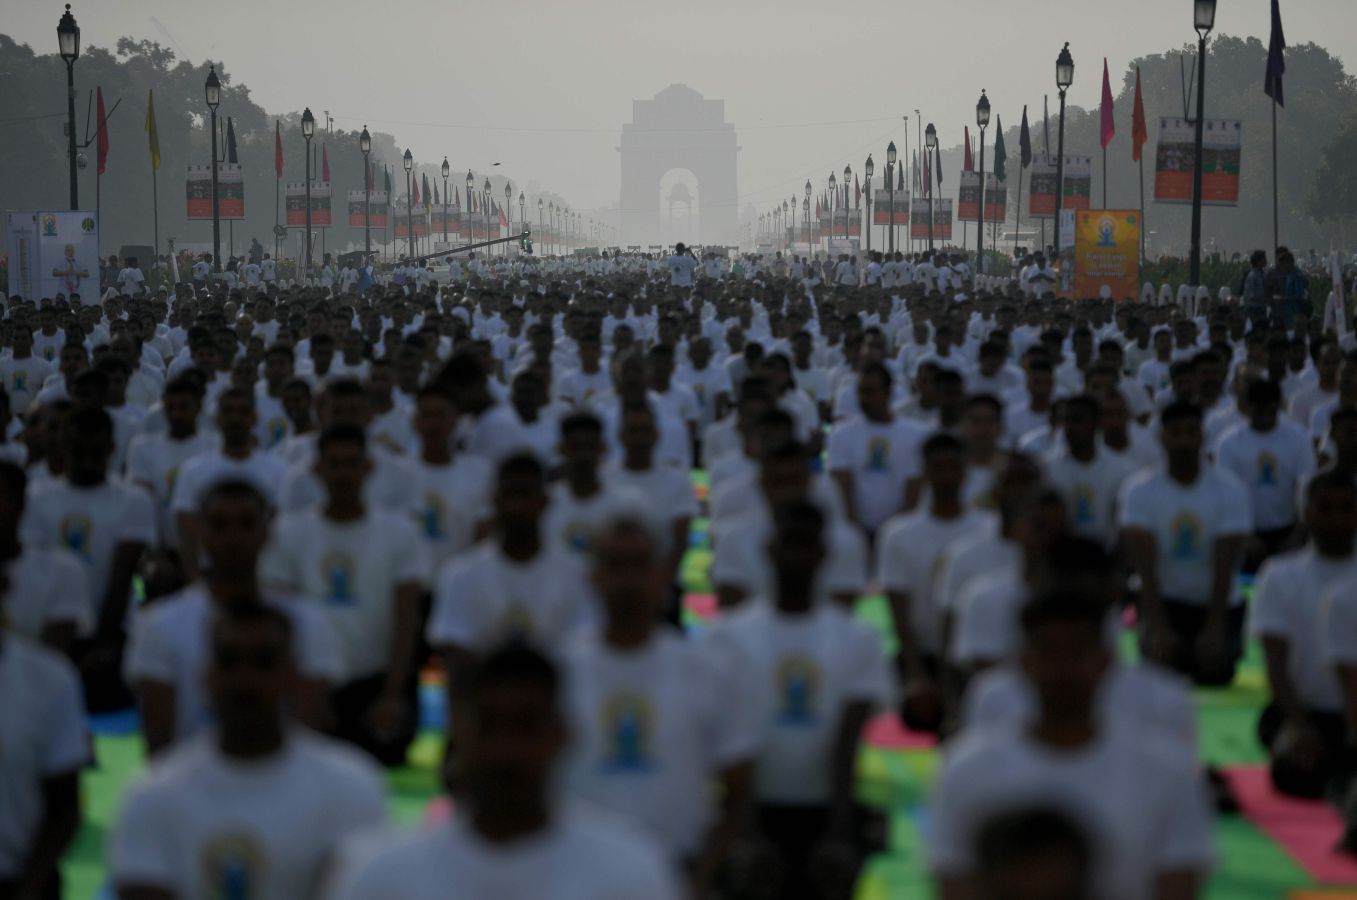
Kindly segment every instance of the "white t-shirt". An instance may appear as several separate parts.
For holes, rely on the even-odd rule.
[[[1343,709],[1343,696],[1331,659],[1326,659],[1325,646],[1347,642],[1356,632],[1343,632],[1341,625],[1344,613],[1355,598],[1339,598],[1337,593],[1329,593],[1337,586],[1357,578],[1357,557],[1335,560],[1320,555],[1312,545],[1268,559],[1258,573],[1254,601],[1250,609],[1250,630],[1257,638],[1274,637],[1286,641],[1288,673],[1301,704],[1308,709],[1336,713]],[[1333,596],[1327,617],[1325,613],[1325,595]],[[1357,655],[1356,648],[1347,652]]]
[[[501,404],[489,408],[476,417],[463,416],[459,418],[454,438],[460,452],[481,456],[496,467],[513,453],[532,450],[517,416],[511,408]]]
[[[50,549],[22,548],[20,555],[3,566],[9,585],[0,606],[10,632],[36,641],[40,640],[45,627],[53,623],[74,622],[80,634],[89,634],[95,625],[86,568],[78,557],[64,548],[56,547]]]
[[[138,435],[132,439],[128,449],[127,476],[129,481],[146,486],[150,490],[156,506],[158,526],[163,542],[170,542],[175,533],[172,503],[181,468],[192,458],[214,451],[218,443],[216,437],[196,431],[193,436],[183,440],[176,440],[167,433]]]
[[[582,565],[588,565],[588,555],[593,548],[595,532],[619,512],[646,511],[648,501],[643,497],[632,495],[613,484],[601,481],[599,491],[587,498],[578,498],[566,483],[560,482],[550,487],[550,503],[541,523],[543,540],[552,542],[578,559]]]
[[[601,481],[611,490],[616,490],[635,498],[644,498],[644,505],[636,511],[645,516],[659,541],[661,554],[668,554],[672,549],[674,523],[681,519],[692,519],[700,511],[691,479],[687,472],[666,466],[654,465],[649,469],[637,471],[628,469],[621,465],[610,464],[604,467],[599,476]]]
[[[950,550],[956,542],[974,534],[997,531],[997,517],[990,513],[968,509],[954,519],[939,519],[925,508],[894,517],[883,526],[877,540],[877,580],[887,593],[908,595],[912,632],[921,650],[936,653],[942,649],[942,605],[934,600],[935,584]]]
[[[1083,463],[1070,454],[1067,445],[1062,443],[1042,460],[1046,481],[1060,493],[1065,502],[1069,530],[1075,535],[1097,541],[1110,548],[1117,539],[1116,504],[1123,484],[1135,471],[1135,465],[1122,456],[1099,449],[1089,463]]]
[[[561,401],[580,409],[591,409],[594,398],[612,391],[612,381],[609,372],[602,368],[594,374],[585,373],[581,368],[570,371],[557,378],[557,395]]]
[[[830,435],[828,446],[828,467],[831,472],[846,471],[852,474],[855,506],[859,523],[866,529],[875,530],[903,507],[906,483],[922,472],[921,446],[928,434],[926,428],[909,420],[897,418],[888,423],[873,422],[862,416],[836,424]]]
[[[446,560],[464,551],[474,543],[477,525],[492,516],[491,502],[494,474],[488,461],[478,456],[463,455],[455,457],[447,466],[435,466],[418,459],[413,461],[415,505],[412,510],[417,527],[427,543],[431,562],[435,568]]]
[[[417,504],[415,489],[417,477],[411,460],[390,452],[380,445],[369,443],[368,457],[373,469],[363,483],[363,501],[371,507],[405,511]],[[276,456],[291,456],[277,495],[279,508],[285,511],[296,511],[323,503],[326,499],[326,489],[315,471],[316,445],[313,440],[279,450]]]
[[[958,665],[967,666],[1011,660],[1017,655],[1020,644],[1019,612],[1029,593],[1021,571],[1015,567],[1006,567],[1001,570],[968,579],[951,605],[955,615],[948,655],[949,659]]]
[[[180,465],[171,501],[171,508],[174,513],[198,513],[204,495],[214,486],[229,480],[240,480],[253,486],[272,504],[276,504],[280,498],[286,467],[275,455],[256,451],[244,459],[228,458],[220,449],[214,448],[187,460]]]
[[[50,362],[36,355],[20,360],[11,357],[0,359],[0,382],[9,395],[11,410],[16,413],[26,412],[48,378],[57,372],[56,367]]]
[[[88,607],[95,622],[101,613],[115,554],[123,544],[153,545],[155,541],[155,514],[151,498],[143,489],[120,482],[106,482],[91,488],[74,487],[64,480],[52,480],[36,486],[30,491],[21,525],[21,543],[35,549],[64,548],[74,553],[85,566]]]
[[[127,794],[107,847],[112,884],[156,886],[179,898],[214,897],[313,897],[326,860],[345,837],[384,822],[385,786],[374,766],[353,749],[301,730],[290,734],[283,749],[269,758],[241,763],[220,753],[210,732],[173,750],[141,779]]]
[[[533,559],[523,563],[508,558],[493,538],[481,542],[468,552],[447,562],[436,575],[433,606],[426,630],[427,640],[436,647],[455,646],[483,652],[518,634],[548,651],[557,650],[579,633],[592,630],[597,619],[596,600],[581,562],[555,543],[544,538],[543,547]]]
[[[17,880],[25,871],[44,812],[44,781],[71,774],[91,764],[92,755],[79,676],[69,661],[37,644],[6,630],[0,630],[0,686],[0,731],[5,740],[0,747],[0,873],[0,880]]]
[[[1100,722],[1109,725],[1121,720],[1129,727],[1151,730],[1178,744],[1191,759],[1196,753],[1196,711],[1189,686],[1184,679],[1159,666],[1151,664],[1135,665],[1117,662],[1112,665],[1099,684],[1094,703],[1094,712]],[[968,688],[963,704],[962,727],[967,732],[974,728],[1025,728],[1038,718],[1038,697],[1029,680],[1015,667],[1001,666],[979,674]]]
[[[715,810],[710,780],[721,771],[756,756],[759,722],[739,691],[728,690],[730,671],[696,645],[661,629],[641,649],[621,650],[593,640],[569,648],[566,687],[573,743],[565,783],[570,792],[581,799],[628,817],[657,843],[671,860],[684,860],[698,852]]]
[[[788,615],[766,605],[748,606],[723,619],[701,636],[718,651],[728,650],[749,695],[762,731],[761,748],[755,760],[754,790],[757,801],[792,806],[826,806],[833,798],[833,759],[842,713],[849,704],[864,702],[877,706],[885,704],[892,684],[877,633],[837,607],[821,604],[804,615]]]
[[[1289,420],[1280,420],[1270,432],[1257,432],[1246,422],[1233,428],[1222,436],[1216,448],[1216,464],[1219,469],[1230,472],[1246,487],[1253,512],[1254,526],[1258,531],[1269,531],[1293,526],[1298,518],[1298,495],[1316,468],[1316,461],[1310,440],[1304,429]]]
[[[776,588],[776,573],[768,548],[774,532],[772,513],[761,496],[742,515],[726,520],[720,528],[708,577],[714,586],[740,588],[749,602],[760,604],[771,598]],[[827,557],[815,575],[814,596],[825,604],[838,595],[861,596],[867,589],[868,548],[864,536],[856,526],[831,516],[823,503],[818,503],[827,516],[826,531]]]
[[[260,564],[261,577],[280,587],[319,601],[334,632],[340,659],[340,683],[346,683],[382,672],[389,663],[395,624],[397,590],[408,585],[427,585],[430,579],[426,548],[410,519],[400,512],[369,508],[361,519],[353,522],[336,522],[324,516],[319,508],[283,513],[275,522],[272,536]]]
[[[671,276],[670,286],[687,287],[693,287],[693,271],[698,268],[700,262],[691,256],[674,254],[668,257],[667,263]]]
[[[1190,870],[1205,872],[1212,863],[1212,822],[1194,760],[1168,739],[1117,723],[1102,728],[1091,743],[1080,749],[1061,751],[1039,744],[1019,729],[984,729],[961,737],[947,754],[935,799],[930,851],[932,870],[942,876],[975,871],[975,841],[980,827],[996,813],[1036,804],[1056,807],[1070,816],[1088,835],[1095,855],[1089,870],[1094,874],[1096,895],[1107,900],[1140,900],[1153,896],[1156,877],[1167,871]]]
[[[986,532],[958,540],[951,546],[940,564],[934,589],[934,603],[941,610],[955,610],[968,581],[990,574],[1021,571],[1022,551],[1016,543],[1004,537],[998,527]]]
[[[1120,527],[1142,529],[1154,535],[1157,552],[1157,571],[1161,596],[1165,599],[1201,605],[1208,604],[1214,573],[1214,548],[1216,540],[1249,535],[1253,530],[1253,520],[1246,489],[1230,474],[1204,466],[1194,485],[1184,487],[1164,472],[1144,471],[1131,478],[1124,487],[1119,505]],[[1236,592],[1229,602],[1236,604],[1243,601]]]
[[[574,808],[556,813],[545,830],[506,844],[485,841],[461,816],[449,824],[375,844],[358,838],[348,843],[342,853],[333,889],[326,893],[327,900],[427,900],[432,897],[499,898],[532,898],[536,900],[677,900],[684,896],[669,862],[625,824],[590,811]]]
[[[215,611],[207,591],[202,584],[193,584],[138,611],[133,622],[132,634],[123,663],[124,674],[130,684],[145,680],[170,685],[175,691],[174,739],[178,743],[215,722],[203,680],[210,653],[211,627]],[[293,625],[293,651],[299,673],[317,681],[336,683],[340,674],[338,653],[330,626],[317,604],[291,597],[274,595],[263,598],[268,605],[288,616]]]

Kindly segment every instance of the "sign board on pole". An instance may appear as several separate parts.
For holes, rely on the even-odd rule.
[[[1238,204],[1242,143],[1242,123],[1237,120],[1208,119],[1203,122],[1203,150],[1202,201],[1204,205],[1234,206]],[[1195,123],[1186,119],[1165,117],[1160,119],[1160,130],[1156,156],[1154,198],[1155,202],[1188,204],[1192,202],[1195,159]]]
[[[953,216],[953,201],[949,198],[934,200],[932,206],[932,237],[934,241],[948,241],[952,240]],[[912,201],[911,210],[910,237],[916,239],[928,239],[930,234],[930,205],[927,197],[917,198]]]
[[[15,211],[7,214],[6,243],[9,261],[9,293],[36,301],[61,293],[69,298],[72,293],[80,294],[82,304],[93,305],[99,302],[99,263],[97,214],[93,211]]]
[[[332,224],[331,201],[331,183],[313,181],[311,185],[310,198],[312,228],[328,228]],[[306,228],[306,183],[286,183],[285,190],[286,223],[288,227]]]
[[[1112,299],[1119,301],[1137,298],[1140,290],[1139,259],[1141,223],[1138,210],[1078,210],[1075,215],[1075,250],[1073,295],[1078,299],[1098,298],[1104,286],[1110,290]]]

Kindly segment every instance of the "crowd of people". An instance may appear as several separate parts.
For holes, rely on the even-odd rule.
[[[120,268],[104,296],[11,297],[0,326],[0,560],[0,899],[60,897],[59,866],[81,824],[80,774],[96,764],[88,715],[135,708],[148,762],[105,836],[108,883],[119,900],[230,898],[847,898],[866,858],[886,846],[887,820],[855,794],[855,764],[867,721],[883,711],[942,742],[943,760],[930,803],[929,868],[946,900],[1180,900],[1200,895],[1214,863],[1213,816],[1230,805],[1229,783],[1201,764],[1191,688],[1230,685],[1250,639],[1262,643],[1270,701],[1256,723],[1277,792],[1327,800],[1344,809],[1357,845],[1357,467],[1357,343],[1241,269],[1244,301],[1158,306],[1131,299],[1058,300],[1046,255],[1030,254],[1002,287],[980,289],[965,253],[900,253],[830,259],[699,255],[681,245],[668,257],[615,253],[576,259],[480,259],[321,268],[309,283],[280,282],[266,253],[228,280],[203,259],[159,291]],[[447,686],[443,781],[451,817],[413,833],[387,830],[385,769],[404,765],[421,723],[419,684],[432,671]],[[682,564],[704,519],[717,618],[685,627]],[[885,595],[891,622],[885,638],[853,614],[868,596]]]

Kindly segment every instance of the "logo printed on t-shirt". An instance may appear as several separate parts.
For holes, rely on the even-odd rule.
[[[79,514],[71,514],[62,519],[59,528],[61,543],[88,563],[91,558],[92,523],[89,517]]]
[[[635,694],[616,694],[603,702],[601,730],[604,742],[600,767],[605,773],[635,773],[649,771],[653,766],[652,747],[653,712],[647,697]]]
[[[1074,510],[1074,525],[1080,525],[1091,524],[1094,520],[1094,493],[1092,489],[1084,484],[1075,487],[1072,493]]]
[[[15,392],[27,392],[27,373],[21,370],[16,370],[13,374],[11,390]]]
[[[873,437],[868,444],[868,455],[867,470],[877,472],[887,471],[888,467],[887,461],[890,453],[890,442],[888,437]]]
[[[209,888],[209,895],[217,900],[249,900],[259,894],[264,866],[264,855],[260,843],[251,835],[238,832],[229,832],[213,838],[204,846],[200,858],[202,870]]]
[[[431,540],[440,540],[445,537],[444,520],[446,508],[442,498],[437,492],[431,491],[426,494],[422,517],[421,515],[425,537]]]
[[[1275,456],[1268,452],[1262,452],[1257,459],[1257,486],[1276,486],[1278,482],[1278,462]]]
[[[335,551],[326,555],[321,562],[321,572],[327,588],[326,601],[335,604],[350,604],[356,599],[353,593],[354,585],[354,562],[347,552]]]
[[[1200,541],[1201,543],[1202,528],[1200,520],[1190,512],[1180,512],[1170,523],[1171,545],[1171,556],[1176,559],[1185,560],[1198,559],[1201,554]]]
[[[815,723],[818,718],[817,712],[821,674],[818,664],[812,659],[800,656],[789,656],[780,661],[777,670],[777,722],[781,725],[805,726]]]

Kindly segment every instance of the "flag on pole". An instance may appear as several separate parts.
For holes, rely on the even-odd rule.
[[[327,184],[331,182],[331,176],[328,158],[328,150],[327,145],[322,144],[322,173],[321,178],[322,182]]]
[[[971,172],[975,171],[975,164],[969,132],[969,127],[965,125],[964,132],[964,137],[965,145],[964,150],[963,171],[967,172]]]
[[[1110,82],[1108,63],[1105,57],[1100,109],[1101,117],[1101,147],[1105,150],[1116,134],[1114,111],[1113,107],[1114,103]]]
[[[148,135],[148,141],[153,170],[158,170],[161,161],[161,157],[154,106],[153,89],[148,94],[148,106],[144,129]]]
[[[106,164],[109,151],[109,143],[107,127],[107,119],[101,86],[96,89],[97,123],[97,168],[100,175],[106,174]]]
[[[1006,178],[1006,148],[1001,117],[996,116],[996,137],[994,145],[994,167],[993,171],[996,181],[1002,183]]]
[[[896,190],[903,192],[905,188],[903,172],[905,160],[900,160],[897,166],[897,178],[898,180]]]
[[[1045,159],[1049,162],[1050,158],[1050,133],[1049,110],[1048,95],[1043,95],[1044,119],[1043,125],[1044,135],[1043,151]]]
[[[1148,138],[1148,131],[1142,95],[1140,70],[1137,65],[1132,128],[1132,160],[1139,162],[1142,158],[1142,149]]]
[[[921,173],[923,192],[925,196],[932,196],[932,176],[930,170],[930,159],[931,153],[926,151],[922,161],[922,166]]]
[[[944,182],[941,152],[940,146],[936,150],[936,156],[935,167],[938,187],[941,188]]]
[[[384,166],[384,189],[390,199],[394,199],[391,196],[392,187],[389,168]]]
[[[230,164],[238,164],[238,154],[236,138],[233,125],[233,118],[228,116],[227,121],[226,148],[226,162]]]
[[[1271,28],[1264,91],[1279,106],[1284,107],[1283,88],[1283,76],[1285,69],[1284,52],[1286,48],[1278,0],[1271,0]]]
[[[442,202],[440,196],[437,184],[435,181],[433,188],[434,196],[434,205],[441,205]]]
[[[275,170],[277,178],[281,178],[283,174],[284,164],[283,150],[281,138],[281,129],[280,122],[276,119],[275,126]]]
[[[428,179],[427,173],[422,175],[422,186],[423,190],[422,195],[424,199],[424,204],[426,209],[431,208],[432,196]]]
[[[509,224],[505,212],[503,208],[499,208],[498,215],[499,223],[501,227],[508,228]]]
[[[1025,169],[1031,164],[1033,158],[1032,153],[1031,138],[1029,128],[1026,105],[1024,105],[1021,125],[1020,136],[1021,167]]]
[[[410,200],[411,205],[420,205],[419,181],[413,179],[412,184],[412,194]]]
[[[861,205],[861,200],[862,194],[857,174],[854,174],[854,209],[860,209]]]
[[[913,155],[912,168],[912,181],[914,193],[919,196],[922,192],[919,156],[916,149]]]

